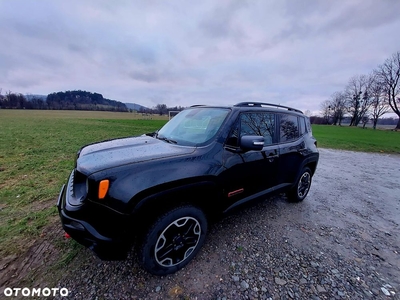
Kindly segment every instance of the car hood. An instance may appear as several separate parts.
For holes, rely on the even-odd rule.
[[[88,145],[81,149],[77,162],[77,169],[81,172],[88,175],[103,170],[128,164],[137,163],[152,160],[175,157],[192,153],[195,151],[195,147],[186,147],[176,145],[147,136],[138,136],[140,137],[135,137],[116,139]]]

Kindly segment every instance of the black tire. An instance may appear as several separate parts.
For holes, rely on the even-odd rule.
[[[293,188],[287,192],[287,197],[290,202],[300,202],[304,200],[308,193],[310,189],[312,180],[312,174],[311,170],[307,167],[305,167],[300,174],[300,175]]]
[[[207,230],[207,220],[204,214],[200,209],[188,205],[174,208],[158,218],[150,227],[145,234],[139,246],[139,260],[143,268],[155,275],[165,275],[173,273],[179,270],[189,263],[191,259],[195,256],[202,246],[204,242]]]

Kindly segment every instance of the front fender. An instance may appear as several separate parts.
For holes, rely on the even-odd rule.
[[[209,211],[211,207],[216,208],[218,200],[222,194],[221,189],[212,178],[203,177],[194,179],[190,182],[187,180],[182,180],[153,188],[142,192],[130,202],[128,207],[132,214],[139,212],[143,209],[150,208],[157,209],[155,208],[170,207],[179,203],[190,203],[206,211]]]
[[[135,166],[126,166],[118,168],[103,174],[98,174],[98,178],[108,178],[110,181],[110,187],[107,197],[103,203],[113,209],[123,213],[128,213],[132,212],[137,204],[144,198],[150,195],[158,193],[164,190],[174,189],[179,186],[206,181],[215,182],[218,175],[222,172],[223,168],[221,161],[218,157],[207,152],[205,155],[200,155],[177,159],[147,162],[144,164],[138,164]]]

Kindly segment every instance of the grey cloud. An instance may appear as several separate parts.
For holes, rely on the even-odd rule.
[[[161,102],[171,105],[186,106],[197,103],[224,105],[247,100],[255,100],[282,103],[293,103],[301,109],[319,110],[319,103],[332,93],[344,87],[351,76],[370,71],[393,52],[400,49],[399,43],[394,37],[398,34],[400,1],[353,0],[344,2],[330,1],[204,1],[196,3],[184,1],[170,2],[145,1],[145,2],[93,0],[63,2],[48,0],[36,1],[14,0],[0,2],[0,41],[0,62],[2,74],[0,88],[17,92],[44,93],[69,89],[82,89],[101,93],[108,98],[151,106]]]
[[[223,6],[221,3],[219,7],[213,9],[205,18],[200,21],[199,27],[203,31],[205,35],[214,38],[224,38],[232,36],[241,36],[245,34],[240,28],[239,24],[235,21],[235,16],[236,12],[246,6],[246,2],[235,1]]]
[[[400,2],[396,1],[357,0],[355,1],[348,1],[339,3],[331,1],[323,1],[315,2],[307,1],[295,2],[289,1],[285,3],[285,15],[288,19],[287,27],[276,37],[277,42],[283,38],[295,38],[299,39],[306,38],[311,38],[315,36],[323,36],[328,37],[334,34],[340,34],[341,35],[347,31],[358,30],[367,31],[390,23],[399,21],[398,14],[400,10]]]
[[[349,6],[346,10],[342,11],[329,21],[326,25],[321,27],[319,31],[322,34],[327,31],[352,30],[357,29],[365,31],[394,22],[398,22],[399,20],[400,2],[396,1],[381,1],[379,2],[371,0],[362,0],[364,1],[353,2],[353,5]]]
[[[142,81],[150,83],[152,83],[156,82],[160,80],[161,76],[156,70],[144,70],[142,71],[133,71],[129,73],[130,78],[134,79],[135,80]]]

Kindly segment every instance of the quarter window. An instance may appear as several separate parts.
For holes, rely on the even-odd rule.
[[[305,118],[301,117],[299,117],[300,132],[300,136],[304,135],[306,133],[306,129]]]
[[[310,119],[308,118],[306,118],[306,124],[307,132],[311,133],[312,131],[311,124],[310,123]]]

